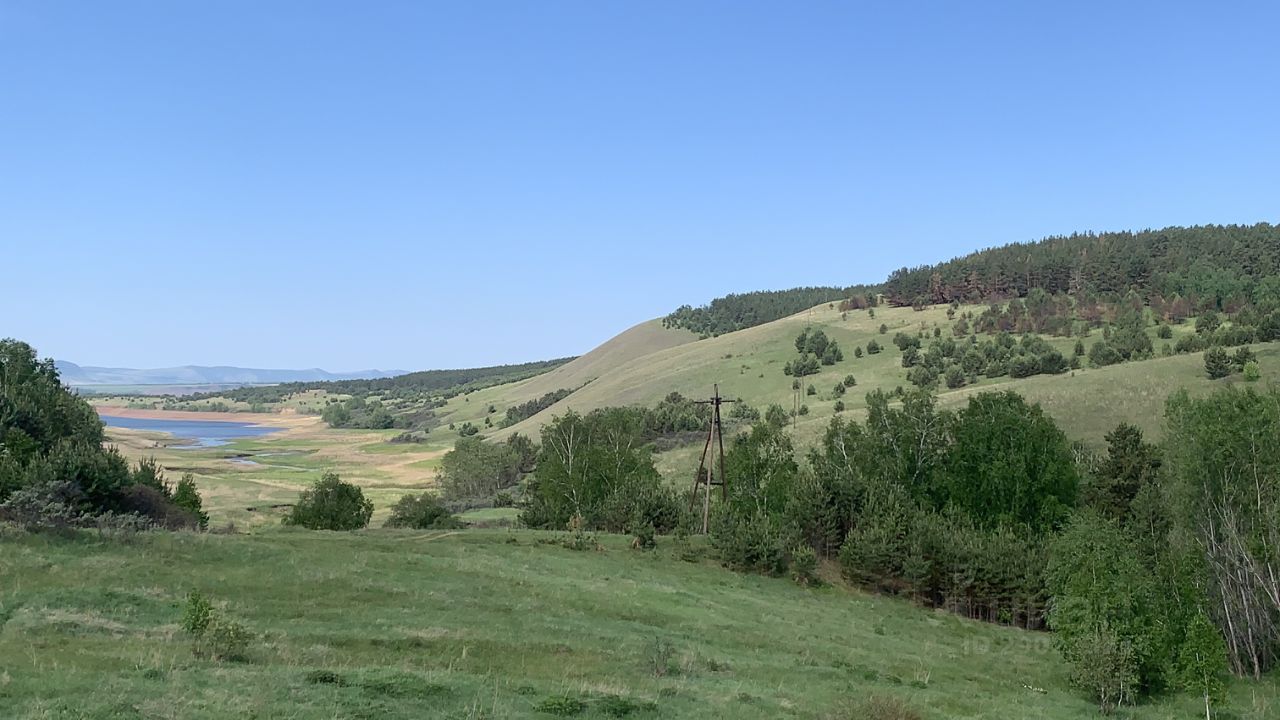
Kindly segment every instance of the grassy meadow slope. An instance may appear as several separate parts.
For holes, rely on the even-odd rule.
[[[278,522],[279,509],[328,469],[365,487],[377,506],[376,524],[401,493],[432,488],[440,458],[460,437],[447,425],[471,422],[496,441],[518,431],[536,438],[543,423],[568,410],[585,411],[611,405],[654,404],[673,391],[692,397],[706,397],[716,382],[726,397],[737,397],[761,410],[771,402],[792,408],[791,378],[781,368],[796,355],[793,339],[807,326],[819,327],[842,345],[846,359],[802,380],[816,387],[817,395],[801,397],[811,412],[799,418],[794,436],[801,448],[818,440],[835,412],[834,384],[850,374],[858,381],[842,398],[849,417],[861,417],[867,391],[908,386],[899,350],[892,344],[893,333],[950,328],[944,305],[917,312],[909,308],[884,308],[846,313],[824,305],[778,321],[700,341],[687,331],[665,329],[658,320],[639,324],[575,360],[542,375],[457,396],[437,411],[442,423],[429,432],[424,443],[390,444],[398,430],[330,430],[313,413],[328,400],[322,390],[292,396],[275,416],[289,431],[204,450],[172,450],[160,438],[112,428],[108,435],[132,458],[153,455],[172,473],[192,471],[206,494],[215,522],[231,521],[243,527]],[[1165,398],[1179,387],[1198,394],[1241,378],[1212,381],[1204,376],[1202,354],[1196,353],[1025,379],[982,379],[978,384],[957,390],[940,389],[939,400],[945,406],[955,406],[982,389],[1012,389],[1043,405],[1070,437],[1096,443],[1121,421],[1137,424],[1153,439],[1161,435]],[[682,488],[696,467],[700,444],[669,449],[658,457],[658,468],[669,481]],[[563,388],[579,388],[567,398],[506,430],[496,427],[508,408]],[[1280,343],[1254,345],[1266,381],[1280,381]],[[882,353],[855,359],[853,349],[874,339],[885,347]],[[1049,338],[1050,343],[1069,356],[1076,341],[1072,338]],[[1174,328],[1175,338],[1194,329],[1189,323]],[[123,398],[108,403],[129,404]]]
[[[845,360],[801,380],[805,387],[813,383],[818,395],[801,397],[811,413],[799,419],[797,438],[802,444],[818,438],[834,413],[833,385],[850,374],[858,381],[841,399],[855,418],[865,406],[865,393],[909,385],[892,337],[897,331],[916,332],[923,327],[930,335],[935,326],[950,334],[945,305],[918,311],[907,308],[877,308],[873,317],[865,311],[842,312],[825,304],[784,319],[729,334],[658,350],[609,367],[597,365],[603,371],[596,379],[553,406],[507,430],[489,433],[498,439],[513,431],[536,436],[542,424],[570,409],[581,412],[611,405],[654,404],[673,390],[692,397],[709,396],[713,383],[719,383],[724,396],[739,398],[759,409],[776,402],[788,410],[792,408],[792,378],[783,374],[783,365],[796,356],[793,339],[808,326],[820,328],[843,348]],[[1203,373],[1203,354],[1195,353],[1093,369],[1087,368],[1056,376],[986,379],[960,390],[939,389],[940,403],[950,406],[983,389],[1012,389],[1043,405],[1071,437],[1095,442],[1121,421],[1137,424],[1155,438],[1160,434],[1165,400],[1170,392],[1183,387],[1196,394],[1240,378],[1211,382]],[[490,404],[499,414],[528,394],[516,385],[494,387],[452,400],[443,411],[451,421],[481,422]],[[1280,381],[1280,343],[1255,344],[1265,380]],[[853,349],[873,339],[885,347],[880,354],[854,358]],[[1157,340],[1154,327],[1149,329],[1156,348],[1194,331],[1189,323],[1175,327],[1173,340]],[[1046,337],[1052,345],[1069,357],[1077,339]],[[1102,336],[1097,333],[1083,340],[1087,347]],[[887,333],[879,334],[880,324],[887,325]],[[551,373],[527,382],[544,381]],[[552,381],[539,386],[554,389]]]
[[[1049,635],[986,624],[835,586],[806,590],[786,580],[733,573],[705,561],[682,562],[670,540],[653,552],[631,551],[622,537],[602,537],[600,550],[569,551],[546,533],[501,531],[324,533],[276,529],[250,536],[147,533],[127,542],[30,535],[4,536],[0,565],[0,711],[4,719],[229,718],[554,718],[540,709],[586,704],[579,718],[851,719],[863,716],[845,709],[872,694],[902,699],[928,719],[1049,720],[1098,717],[1096,709],[1070,686]],[[243,623],[254,636],[244,662],[196,659],[180,627],[185,595],[194,588],[213,600],[222,614]],[[1280,686],[1273,680],[1232,683],[1227,706],[1239,720],[1273,718],[1280,705]],[[1133,720],[1188,718],[1204,713],[1194,697],[1175,696],[1124,713]]]

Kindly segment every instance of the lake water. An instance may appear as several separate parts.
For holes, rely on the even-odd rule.
[[[232,440],[251,437],[256,437],[279,431],[280,428],[236,421],[177,420],[124,417],[100,414],[102,421],[109,427],[114,427],[153,432],[167,433],[181,439],[191,441],[187,444],[172,446],[181,449],[212,447],[228,444]]]

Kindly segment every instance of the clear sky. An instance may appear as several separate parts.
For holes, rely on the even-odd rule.
[[[581,353],[634,323],[732,291],[880,281],[895,267],[941,260],[973,249],[1067,232],[1280,220],[1280,12],[1274,2],[715,2],[680,1],[234,2],[0,0],[0,335],[24,338],[44,354],[85,364],[149,367],[191,363],[275,367],[426,369],[522,361]]]

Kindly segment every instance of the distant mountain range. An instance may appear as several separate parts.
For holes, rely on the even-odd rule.
[[[72,386],[118,385],[174,385],[189,386],[210,385],[233,386],[280,383],[385,378],[405,374],[405,371],[394,370],[386,371],[374,369],[342,373],[333,373],[317,368],[300,370],[243,368],[224,366],[186,366],[150,369],[117,368],[82,366],[71,362],[59,360],[55,364],[65,384]]]

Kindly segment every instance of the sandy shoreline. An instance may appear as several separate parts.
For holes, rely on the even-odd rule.
[[[307,418],[294,413],[239,413],[196,411],[181,411],[146,409],[136,409],[102,405],[93,405],[94,409],[101,415],[125,418],[247,423],[280,427],[295,427],[307,423]]]

